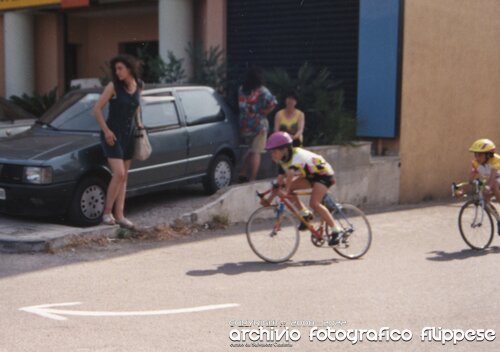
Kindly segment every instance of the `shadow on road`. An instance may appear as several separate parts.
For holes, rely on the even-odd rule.
[[[461,260],[478,257],[482,257],[486,255],[495,254],[500,253],[500,247],[494,246],[496,247],[491,247],[485,250],[479,250],[465,249],[457,252],[453,252],[437,251],[430,252],[430,253],[435,255],[426,259],[428,260],[442,262],[456,260]]]
[[[320,266],[331,265],[340,261],[337,259],[330,259],[326,260],[318,260],[296,261],[298,262],[291,261],[283,263],[269,263],[261,261],[244,262],[234,263],[226,263],[219,266],[215,269],[199,270],[192,270],[187,272],[187,275],[199,277],[202,276],[207,276],[219,274],[230,275],[236,275],[253,272],[271,272],[297,267]]]

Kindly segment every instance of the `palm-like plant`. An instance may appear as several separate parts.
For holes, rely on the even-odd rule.
[[[32,95],[24,94],[21,96],[12,95],[9,99],[14,103],[22,108],[27,111],[38,117],[42,116],[57,100],[57,86],[45,94],[41,94],[35,93]]]
[[[193,64],[193,73],[190,82],[200,84],[208,85],[212,87],[222,94],[225,92],[227,80],[226,63],[223,56],[224,52],[219,46],[210,46],[207,51],[200,45],[193,45],[190,43],[186,50]]]

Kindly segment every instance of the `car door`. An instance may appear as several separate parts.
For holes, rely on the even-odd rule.
[[[142,98],[142,109],[143,123],[148,132],[149,138],[152,148],[152,154],[146,161],[138,161],[134,160],[129,175],[129,189],[162,187],[161,186],[184,177],[186,173],[187,157],[187,144],[188,138],[186,128],[180,123],[174,97],[168,96],[146,96]]]
[[[206,173],[210,162],[217,150],[221,145],[229,140],[228,132],[230,129],[226,125],[225,116],[222,108],[211,89],[202,87],[198,88],[188,88],[178,89],[176,93],[181,102],[188,132],[188,154],[189,162],[187,167],[187,171],[190,175]]]

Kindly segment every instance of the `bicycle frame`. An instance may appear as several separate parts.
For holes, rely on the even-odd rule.
[[[496,218],[497,222],[500,218],[495,206],[490,202],[492,201],[484,198],[484,193],[485,183],[478,179],[471,181],[465,181],[458,184],[452,183],[452,196],[456,197],[456,191],[468,185],[473,185],[474,187],[473,199],[477,201],[481,209],[480,221],[476,222],[478,218],[478,210],[476,207],[475,214],[473,224],[471,224],[472,227],[476,227],[480,226],[483,222],[484,216],[484,210],[489,211]]]
[[[271,203],[275,197],[279,197],[279,203],[283,204],[292,214],[295,218],[304,223],[309,231],[318,239],[322,239],[323,235],[324,227],[323,221],[322,220],[319,229],[315,229],[314,226],[303,217],[290,200],[291,196],[284,196],[280,194],[274,189],[270,189],[265,192],[261,193],[257,192],[257,196],[261,199],[261,204],[264,206],[271,206]],[[302,191],[300,192],[294,192],[293,195],[300,196],[306,196],[312,193],[309,191]],[[269,194],[271,195],[266,199],[264,197]],[[280,224],[280,220],[277,223],[278,227]],[[282,211],[277,214],[281,215]]]
[[[265,206],[271,206],[271,203],[275,197],[279,197],[278,207],[281,202],[292,214],[296,218],[305,225],[312,235],[319,240],[323,239],[325,228],[325,224],[324,220],[320,220],[320,226],[316,229],[313,224],[305,219],[291,201],[291,196],[279,194],[278,189],[274,187],[262,193],[257,192],[257,196],[261,199],[261,204]],[[352,225],[342,212],[340,205],[334,202],[334,210],[329,210],[333,212],[338,212],[342,216],[349,226],[348,230],[342,232],[339,238],[340,240],[346,233],[348,234],[352,232]],[[294,191],[292,196],[310,196],[313,191],[307,190],[309,191]],[[263,198],[270,193],[268,199]],[[280,226],[280,221],[278,221],[276,226]]]

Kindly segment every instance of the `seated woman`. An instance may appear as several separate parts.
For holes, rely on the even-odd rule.
[[[300,110],[296,108],[297,102],[297,95],[293,92],[287,94],[285,98],[285,108],[278,111],[275,116],[274,128],[274,132],[286,132],[292,136],[293,142],[293,147],[299,147],[303,145],[303,134],[305,123],[305,118],[304,113]]]

